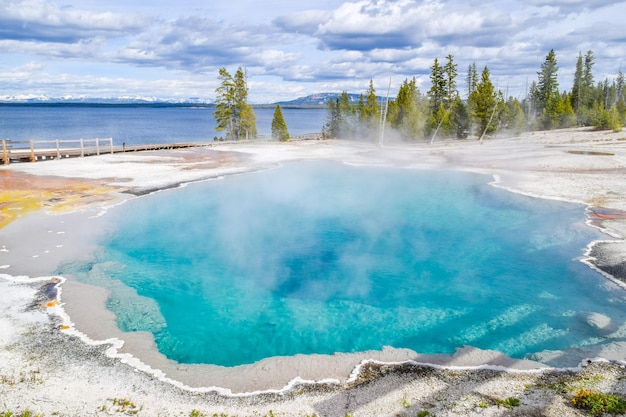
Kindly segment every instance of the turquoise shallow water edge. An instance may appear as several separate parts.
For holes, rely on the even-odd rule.
[[[449,353],[466,344],[485,349],[494,349],[518,358],[547,349],[558,350],[623,339],[619,331],[609,337],[598,333],[584,319],[586,312],[600,313],[621,324],[626,321],[624,293],[578,260],[589,242],[605,236],[584,224],[584,206],[531,198],[490,187],[488,176],[448,171],[430,171],[348,166],[330,162],[290,163],[279,168],[196,184],[136,199],[111,211],[116,229],[109,234],[91,261],[66,264],[59,272],[112,290],[108,306],[117,316],[121,330],[153,332],[160,352],[181,363],[205,363],[229,366],[255,362],[266,357],[314,353],[354,352],[391,346],[427,353]]]

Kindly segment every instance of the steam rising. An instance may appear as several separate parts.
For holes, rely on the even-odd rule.
[[[375,168],[357,168],[329,162],[294,163],[264,172],[232,177],[148,197],[126,204],[118,214],[119,229],[109,240],[95,265],[118,265],[96,270],[107,272],[113,293],[110,304],[121,318],[132,320],[138,300],[156,300],[156,303],[141,302],[144,314],[133,323],[120,322],[122,327],[154,331],[160,351],[179,362],[230,365],[253,362],[268,356],[314,353],[353,352],[390,346],[411,348],[424,353],[449,352],[466,343],[483,348],[500,348],[516,357],[544,349],[556,349],[584,343],[593,336],[588,329],[575,324],[571,310],[597,311],[624,323],[624,300],[609,296],[593,281],[601,278],[571,257],[595,236],[593,230],[573,221],[583,218],[581,206],[535,200],[488,187],[486,178],[467,174]],[[122,282],[134,291],[118,290]]]

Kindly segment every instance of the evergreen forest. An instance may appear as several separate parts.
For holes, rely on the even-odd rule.
[[[525,131],[585,126],[620,131],[626,118],[626,94],[623,74],[620,70],[615,79],[607,79],[596,82],[593,76],[594,55],[592,51],[579,55],[574,73],[574,83],[567,89],[561,89],[558,83],[558,65],[555,51],[551,50],[537,71],[537,79],[530,84],[525,98],[521,100],[509,95],[493,84],[488,66],[479,71],[474,62],[467,68],[465,82],[468,90],[463,92],[463,100],[457,87],[458,69],[451,54],[441,63],[436,57],[430,69],[431,88],[424,93],[419,90],[415,78],[404,80],[396,96],[382,101],[378,98],[372,80],[365,94],[360,95],[358,102],[352,102],[346,91],[334,100],[329,100],[327,106],[328,113],[324,131],[326,137],[349,139],[367,139],[376,140],[383,124],[405,140],[426,139],[433,140],[437,137],[462,139],[472,136],[482,139],[501,131],[519,134]]]
[[[430,69],[430,90],[420,92],[415,77],[403,81],[396,96],[381,101],[371,79],[367,89],[355,103],[346,91],[336,98],[327,100],[327,119],[322,131],[325,137],[377,141],[383,126],[393,131],[395,136],[405,140],[476,137],[482,140],[501,131],[517,134],[528,131],[584,126],[621,131],[626,118],[626,96],[624,75],[621,70],[614,79],[595,80],[593,74],[595,59],[593,51],[578,54],[572,85],[562,89],[558,82],[559,68],[555,51],[551,49],[539,67],[534,81],[528,86],[525,98],[521,99],[512,96],[493,83],[488,65],[479,70],[474,62],[468,66],[464,81],[467,90],[461,93],[457,86],[459,72],[453,56],[449,53],[442,62],[436,57]],[[257,137],[256,120],[253,108],[248,102],[247,72],[240,67],[233,77],[225,68],[220,68],[214,115],[218,131],[223,131],[227,140],[253,139]],[[272,123],[272,138],[286,142],[290,137],[280,106],[277,106]]]

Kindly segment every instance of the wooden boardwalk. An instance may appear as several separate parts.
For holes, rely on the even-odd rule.
[[[221,144],[248,142],[253,142],[257,140],[237,141],[222,141],[152,144],[131,145],[113,146],[113,138],[96,138],[94,139],[60,140],[39,140],[17,141],[6,139],[1,140],[2,147],[0,155],[0,163],[7,165],[14,162],[32,162],[57,159],[119,153],[181,149],[199,147],[210,147]],[[324,136],[320,133],[310,133],[312,134],[296,135],[291,139],[295,140],[319,140]]]
[[[187,148],[210,145],[207,143],[181,143],[159,144],[150,144],[126,146],[114,146],[111,138],[107,138],[101,139],[92,139],[68,140],[18,141],[2,140],[2,144],[1,163],[6,164],[17,162],[31,162],[76,157],[80,157],[127,152],[152,151],[158,150]]]

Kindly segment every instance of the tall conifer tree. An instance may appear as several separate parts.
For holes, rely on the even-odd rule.
[[[468,66],[468,70],[466,80],[468,97],[474,92],[478,83],[478,75],[475,62],[474,62]]]
[[[430,77],[431,83],[431,87],[428,93],[428,95],[431,101],[431,108],[433,112],[436,112],[440,105],[444,100],[446,96],[447,88],[447,84],[446,75],[443,67],[441,67],[437,58],[435,58],[433,65],[431,68],[431,73]]]
[[[365,95],[361,94],[358,107],[358,113],[360,133],[364,138],[372,138],[377,136],[379,131],[380,117],[380,108],[372,80],[370,80],[368,88]]]
[[[337,138],[339,135],[339,118],[338,99],[329,98],[327,104],[327,117],[326,122],[323,128],[324,137],[329,138]]]
[[[448,106],[451,106],[454,102],[458,93],[456,85],[456,78],[458,74],[457,69],[457,65],[453,61],[453,56],[450,54],[446,57],[447,61],[443,69],[445,76],[445,96],[444,98]]]
[[[247,102],[248,96],[247,82],[245,72],[241,67],[236,72],[234,78],[223,66],[219,71],[218,79],[220,83],[216,90],[217,95],[215,103],[216,109],[213,114],[216,120],[216,131],[225,131],[225,135],[228,140],[235,140],[256,138],[257,133],[256,126],[256,117],[252,106]]]
[[[496,110],[497,102],[497,94],[493,85],[490,79],[490,72],[487,66],[485,66],[481,74],[481,80],[477,85],[475,90],[470,97],[472,115],[479,125],[479,130],[478,135],[481,136],[483,132],[488,133],[495,131],[494,115]]]
[[[417,88],[416,79],[412,78],[410,81],[405,79],[399,90],[395,102],[395,111],[391,112],[389,119],[392,126],[401,132],[403,137],[410,139],[415,139],[423,135],[423,123],[422,116],[419,109],[420,93]]]
[[[581,99],[583,94],[582,90],[583,88],[583,59],[582,54],[580,51],[577,60],[576,67],[574,75],[574,81],[572,89],[571,96],[572,105],[575,110],[577,115],[580,115],[582,108],[583,104]]]
[[[284,118],[280,105],[277,105],[275,109],[271,126],[272,134],[272,138],[285,142],[290,140],[290,136],[287,125]]]
[[[546,129],[552,127],[551,120],[554,120],[554,115],[550,113],[555,112],[557,97],[559,93],[557,76],[558,68],[555,51],[551,49],[541,67],[541,69],[538,73],[538,78],[535,101],[537,112],[540,116],[542,124]]]

